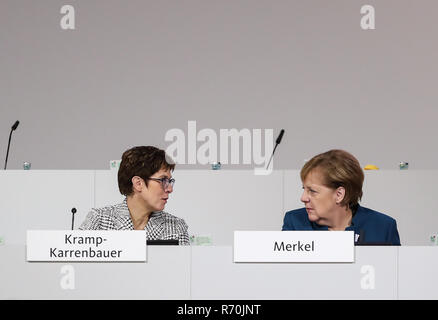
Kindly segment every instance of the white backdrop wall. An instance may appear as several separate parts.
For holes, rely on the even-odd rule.
[[[218,133],[220,129],[273,128],[276,135],[282,127],[286,132],[275,163],[276,169],[300,169],[305,159],[334,147],[351,151],[363,165],[373,163],[384,169],[396,169],[399,161],[408,161],[412,169],[436,169],[438,149],[434,147],[438,133],[438,98],[436,88],[438,37],[436,23],[437,1],[433,0],[330,0],[293,0],[283,1],[257,0],[93,0],[58,1],[0,0],[0,151],[5,153],[10,126],[17,120],[21,121],[13,139],[8,168],[21,169],[23,161],[31,161],[33,169],[108,169],[108,160],[119,159],[123,151],[134,145],[155,145],[164,148],[170,143],[163,140],[168,129],[177,128],[187,132],[188,120],[196,120],[198,129],[211,128]],[[63,30],[59,24],[64,15],[59,11],[66,3],[75,7],[75,30]],[[361,8],[365,3],[375,8],[375,30],[363,30]]]

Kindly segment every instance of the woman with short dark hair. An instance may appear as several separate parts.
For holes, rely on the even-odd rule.
[[[125,200],[119,204],[91,210],[79,229],[84,230],[146,230],[147,240],[178,240],[179,245],[189,245],[188,227],[184,220],[163,211],[173,187],[175,181],[172,176],[175,165],[166,159],[165,151],[151,146],[140,146],[129,149],[123,153],[118,173],[118,184],[121,194],[126,196]]]
[[[382,213],[360,206],[359,202],[363,196],[362,187],[364,179],[364,174],[357,159],[348,152],[341,150],[332,150],[318,155],[307,161],[301,170],[301,178],[303,185],[303,193],[300,200],[304,203],[305,208],[290,211],[285,214],[282,230],[351,230],[355,232],[355,244],[379,244],[400,245],[400,241],[396,221],[392,218]]]

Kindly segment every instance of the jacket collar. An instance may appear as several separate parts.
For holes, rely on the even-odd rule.
[[[351,225],[346,228],[347,231],[351,230],[355,231],[356,229],[361,223],[363,219],[363,211],[362,207],[358,204],[353,213],[353,215]],[[313,230],[328,230],[328,226],[323,226],[318,224],[314,222],[311,222]]]
[[[127,199],[125,198],[123,202],[115,206],[115,221],[114,225],[117,230],[134,230],[133,224],[127,204]],[[165,220],[163,211],[152,212],[149,218],[148,222],[145,229],[148,233],[153,231],[155,233],[159,232],[159,230],[164,228],[163,224],[164,224]]]

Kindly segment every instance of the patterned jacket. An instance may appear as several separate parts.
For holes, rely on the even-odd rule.
[[[88,214],[85,220],[78,229],[83,230],[134,230],[134,228],[129,211],[126,198],[122,203],[101,208],[93,208]],[[184,220],[163,211],[153,212],[150,216],[147,224],[145,228],[147,237],[147,240],[164,240],[173,239],[178,240],[180,245],[188,245],[190,244],[188,232],[188,227]]]

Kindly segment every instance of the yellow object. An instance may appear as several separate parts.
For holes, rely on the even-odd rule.
[[[364,168],[364,170],[379,170],[379,168],[377,166],[373,165],[366,165]]]

